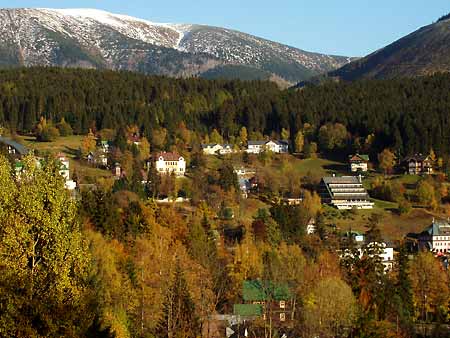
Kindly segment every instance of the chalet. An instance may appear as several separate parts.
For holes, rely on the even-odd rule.
[[[186,162],[184,158],[178,154],[174,152],[162,152],[157,154],[155,158],[155,163],[156,169],[159,174],[169,174],[173,173],[177,176],[184,176],[186,168]]]
[[[450,253],[450,225],[449,221],[440,221],[433,219],[432,223],[426,230],[419,234],[418,238],[419,250],[425,250],[437,253]]]
[[[364,155],[356,154],[354,155],[350,155],[349,157],[349,161],[350,171],[352,172],[356,172],[360,171],[363,172],[367,172],[368,170],[369,155]]]
[[[433,172],[433,168],[431,160],[429,157],[421,154],[416,154],[416,155],[405,158],[403,162],[409,175],[425,175],[432,174]]]
[[[348,176],[338,177],[334,176],[332,177],[325,177],[321,180],[319,193],[322,199],[322,203],[331,205],[341,210],[346,209],[372,209],[375,203],[371,202],[366,189],[363,186],[361,176],[357,177],[353,176]]]
[[[261,318],[267,321],[270,315],[272,321],[280,324],[287,323],[293,320],[294,316],[294,309],[292,299],[292,295],[287,285],[277,285],[272,282],[268,281],[251,280],[243,282],[243,288],[242,292],[243,296],[244,304],[234,304],[234,315],[250,319]]]
[[[275,153],[288,153],[289,149],[289,145],[287,141],[274,141],[271,140],[267,141],[248,141],[248,144],[246,152],[249,153],[255,154],[259,154],[265,151],[265,150],[269,150]]]

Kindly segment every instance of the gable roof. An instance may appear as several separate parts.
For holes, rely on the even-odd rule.
[[[406,162],[410,162],[412,161],[417,162],[421,162],[429,160],[429,156],[428,156],[421,154],[414,154],[416,155],[406,157],[404,160]]]
[[[211,143],[207,144],[201,144],[201,146],[203,149],[208,148],[216,147],[217,146],[221,146],[220,144],[214,143]]]
[[[21,144],[10,139],[0,136],[0,143],[2,143],[11,147],[15,149],[20,155],[24,156],[26,155],[30,152],[28,148],[27,148]]]
[[[343,176],[339,177],[337,176],[333,176],[331,177],[323,177],[323,179],[324,183],[328,185],[331,184],[356,184],[361,185],[361,182],[360,182],[358,177],[354,176]]]
[[[161,152],[156,155],[156,160],[157,160],[162,157],[164,161],[179,161],[182,156],[175,152]]]
[[[269,141],[262,140],[264,141],[255,141],[249,140],[248,142],[248,146],[253,145],[264,145]]]
[[[280,146],[286,146],[290,143],[286,140],[274,140],[276,141],[272,141],[276,144]]]
[[[446,221],[437,220],[433,220],[432,225],[425,230],[425,233],[432,236],[446,236],[450,235],[450,223]]]
[[[234,315],[238,315],[246,317],[257,317],[262,316],[263,312],[263,310],[262,305],[258,304],[234,304],[233,309],[233,313]]]
[[[269,299],[280,300],[286,300],[291,297],[291,293],[287,285],[283,284],[274,284],[273,282],[269,281],[249,280],[251,281],[243,281],[243,297],[245,301],[265,301]]]
[[[364,161],[368,162],[369,160],[369,155],[365,154],[355,154],[353,155],[349,155],[349,161]]]

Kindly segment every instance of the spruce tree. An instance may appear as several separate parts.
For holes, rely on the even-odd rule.
[[[199,321],[195,314],[195,306],[191,298],[186,280],[186,279],[178,261],[175,268],[175,271],[171,285],[167,289],[165,301],[163,305],[163,316],[158,326],[157,331],[155,334],[157,337],[172,338],[187,338],[196,337],[201,335]]]

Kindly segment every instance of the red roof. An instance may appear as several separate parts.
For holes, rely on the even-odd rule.
[[[156,155],[156,159],[159,159],[161,156],[164,160],[165,161],[177,161],[179,160],[181,156],[178,153],[174,152],[161,152]]]

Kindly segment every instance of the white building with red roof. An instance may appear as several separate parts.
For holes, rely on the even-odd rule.
[[[184,158],[175,152],[160,152],[155,157],[155,164],[157,172],[161,174],[170,174],[174,173],[177,176],[184,176],[186,169],[186,162]]]

